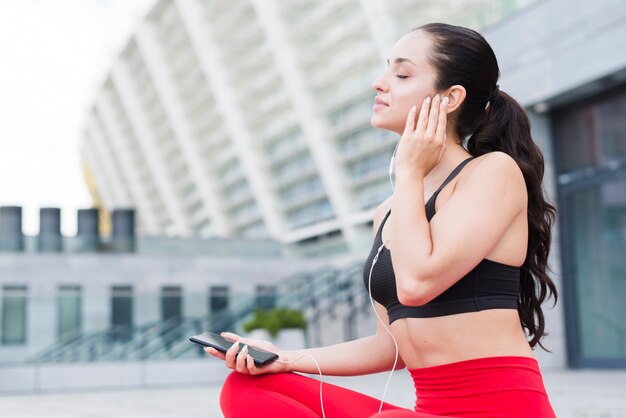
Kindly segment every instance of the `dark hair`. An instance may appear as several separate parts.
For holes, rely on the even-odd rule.
[[[497,83],[500,73],[496,57],[488,42],[476,31],[462,27],[439,23],[432,23],[413,29],[425,31],[434,43],[428,59],[437,74],[435,89],[441,91],[458,84],[466,89],[465,100],[453,116],[453,122],[461,142],[468,137],[466,147],[474,157],[493,151],[502,151],[513,158],[523,173],[528,194],[528,247],[525,261],[521,269],[520,292],[518,302],[518,311],[521,323],[531,338],[529,344],[534,348],[538,343],[544,350],[540,340],[545,334],[545,321],[541,304],[546,299],[548,291],[557,303],[557,289],[546,272],[551,241],[551,229],[556,216],[556,208],[545,200],[542,184],[544,172],[544,160],[541,151],[531,138],[529,118],[523,107],[507,94],[499,90]]]

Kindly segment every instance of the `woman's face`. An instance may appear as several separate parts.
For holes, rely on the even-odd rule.
[[[423,100],[428,96],[435,95],[434,84],[436,77],[435,71],[428,62],[427,58],[431,45],[431,40],[425,32],[418,30],[409,33],[400,39],[392,49],[388,61],[388,67],[374,80],[373,87],[377,93],[371,120],[372,127],[386,129],[402,135],[406,123],[406,119],[409,111],[413,105],[417,105],[418,112]]]

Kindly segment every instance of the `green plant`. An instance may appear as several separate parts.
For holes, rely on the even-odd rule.
[[[298,309],[278,308],[274,308],[270,310],[255,310],[252,319],[242,325],[245,332],[249,332],[255,329],[266,329],[272,337],[276,337],[279,331],[286,328],[298,328],[306,331],[307,323],[302,312]]]

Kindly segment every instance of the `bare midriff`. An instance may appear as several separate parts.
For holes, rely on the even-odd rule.
[[[440,365],[478,358],[505,356],[513,356],[534,357],[521,326],[517,310],[511,309],[491,309],[477,312],[473,312],[430,318],[402,318],[395,321],[391,324],[391,330],[400,348],[400,356],[408,369],[413,369]]]

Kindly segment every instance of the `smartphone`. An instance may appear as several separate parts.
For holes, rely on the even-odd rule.
[[[210,332],[204,332],[204,333],[190,337],[189,340],[207,347],[212,347],[221,352],[224,353],[235,343],[227,340],[220,335]],[[253,358],[255,365],[260,366],[270,363],[278,358],[278,354],[269,352],[256,347],[248,346],[248,354]],[[239,353],[245,344],[240,344],[237,354]]]

